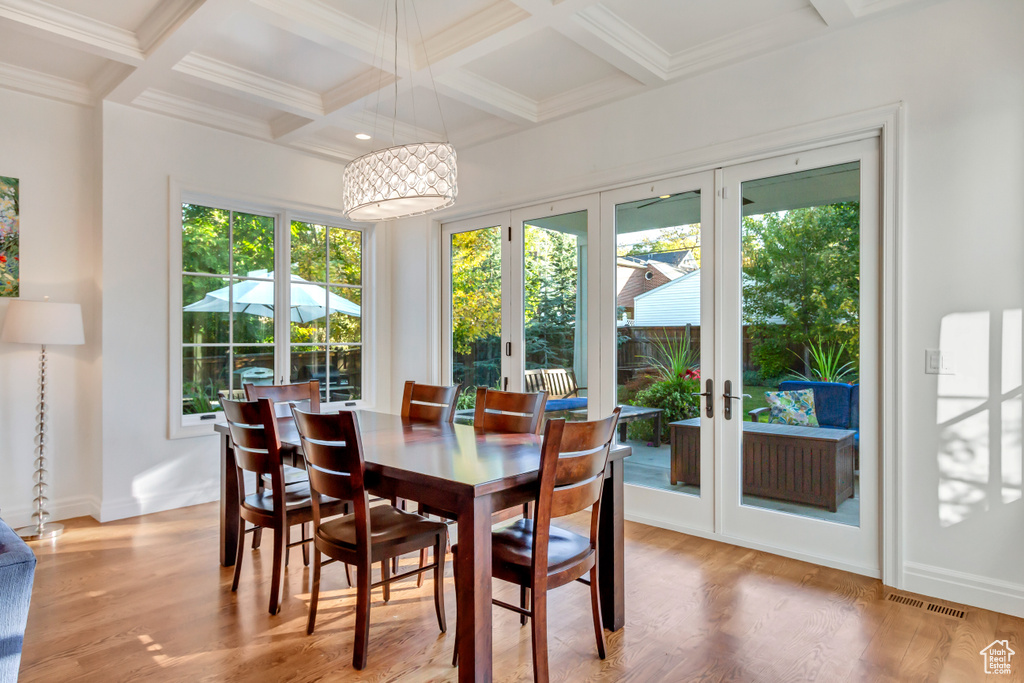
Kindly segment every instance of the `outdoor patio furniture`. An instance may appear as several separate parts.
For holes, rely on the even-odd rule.
[[[548,391],[549,397],[546,405],[545,412],[563,411],[571,411],[587,407],[587,398],[578,396],[581,389],[585,391],[586,387],[578,387],[576,378],[572,370],[561,368],[546,368],[525,370],[525,383],[526,391],[531,392]]]
[[[743,422],[743,494],[820,506],[835,513],[840,503],[854,495],[854,432],[850,430],[804,427],[771,423]],[[671,447],[670,482],[700,486],[700,417],[670,423]]]
[[[650,408],[628,405],[621,405],[617,407],[620,411],[618,421],[619,443],[624,443],[627,439],[627,424],[632,421],[649,419],[653,421],[653,433],[656,446],[660,445],[661,421],[663,409]],[[586,416],[586,408],[571,411],[575,415]]]
[[[814,393],[815,412],[819,427],[824,428],[854,431],[854,446],[855,460],[859,454],[859,384],[852,385],[834,382],[819,382],[800,380],[787,380],[779,384],[779,391],[795,391],[811,389]],[[749,412],[752,421],[757,422],[760,415],[768,410],[768,408],[759,408]]]

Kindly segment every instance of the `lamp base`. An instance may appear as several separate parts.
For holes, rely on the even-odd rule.
[[[64,525],[57,523],[50,523],[48,522],[43,524],[24,527],[17,529],[16,532],[23,540],[27,541],[51,539],[60,536],[64,530]]]

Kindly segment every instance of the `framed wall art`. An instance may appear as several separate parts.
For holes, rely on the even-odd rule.
[[[19,253],[20,230],[19,225],[19,181],[15,178],[0,176],[0,297],[19,297],[20,266]]]

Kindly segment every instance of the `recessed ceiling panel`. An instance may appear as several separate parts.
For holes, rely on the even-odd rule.
[[[106,60],[100,57],[78,51],[63,45],[44,40],[16,31],[7,31],[0,42],[0,62],[85,84],[106,64]]]
[[[405,27],[408,26],[409,40],[414,43],[418,42],[417,31],[417,19],[423,38],[427,39],[479,12],[488,8],[509,3],[505,0],[421,0],[415,3],[415,14],[406,11],[413,6],[408,0],[399,0],[400,38],[404,40]],[[376,29],[381,28],[385,7],[390,14],[388,33],[394,32],[394,2],[390,0],[323,0],[325,4],[348,16]]]
[[[417,87],[411,92],[400,90],[398,99],[397,118],[400,125],[416,127],[443,134],[442,115],[444,127],[450,132],[473,127],[497,119],[483,111],[442,95],[436,101],[434,92],[427,87]],[[368,134],[375,134],[373,128],[375,120],[374,112],[377,110],[375,101],[368,103],[368,108],[361,112],[355,117]],[[380,101],[380,111],[389,121],[394,108],[394,96],[389,92]],[[391,125],[379,121],[377,134],[383,137],[389,145],[391,140]],[[397,139],[398,144],[410,141],[403,139]],[[439,99],[441,116],[439,114],[438,101]]]
[[[620,73],[617,69],[552,29],[542,29],[517,42],[489,54],[466,65],[468,70],[512,91],[538,102]]]
[[[238,13],[223,26],[215,38],[203,44],[197,52],[203,55],[279,81],[318,93],[323,93],[343,83],[366,69],[366,65],[292,33],[266,23],[246,13]]]
[[[136,31],[153,10],[161,4],[161,0],[47,0],[48,3],[102,22],[131,31]],[[175,0],[162,0],[170,3]]]
[[[671,54],[676,54],[690,48],[713,41],[734,32],[744,30],[794,11],[810,7],[808,0],[730,0],[726,3],[719,0],[645,0],[641,3],[634,0],[603,0],[601,4],[661,48]]]

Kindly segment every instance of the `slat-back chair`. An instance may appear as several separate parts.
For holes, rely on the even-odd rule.
[[[521,519],[510,526],[492,533],[493,576],[520,586],[520,607],[494,599],[493,603],[520,614],[522,623],[529,617],[532,627],[533,661],[535,682],[548,682],[547,619],[547,591],[577,580],[590,585],[594,627],[599,657],[605,659],[605,645],[601,612],[597,556],[601,496],[608,456],[619,413],[617,407],[609,418],[592,422],[567,422],[561,418],[547,421],[542,446],[535,519]],[[553,525],[552,520],[579,512],[590,507],[592,512],[589,538]],[[453,664],[457,664],[458,630]],[[589,581],[581,578],[589,572]],[[452,548],[457,557],[458,545]]]
[[[269,398],[273,403],[277,415],[277,404],[284,403],[307,402],[311,411],[320,412],[320,390],[318,381],[313,380],[308,382],[292,384],[272,385],[256,385],[252,383],[244,383],[243,387],[246,401],[255,401],[261,398]],[[307,478],[304,470],[286,465],[284,469],[284,480],[286,485],[305,483]],[[257,549],[260,545],[262,537],[262,530],[258,529],[253,533],[252,548]],[[257,489],[261,491],[268,482],[261,478],[257,483]],[[307,547],[303,545],[303,558],[307,561]],[[304,527],[303,532],[305,538],[308,533],[308,529]]]
[[[272,403],[268,398],[255,401],[235,401],[223,398],[221,402],[227,419],[235,456],[239,496],[239,537],[244,539],[244,534],[255,529],[270,528],[274,533],[274,546],[272,579],[269,612],[276,615],[280,608],[283,573],[282,568],[288,548],[301,544],[304,551],[304,562],[308,564],[306,524],[313,519],[312,501],[308,483],[285,487],[279,433]],[[267,476],[272,486],[247,495],[245,485],[245,475],[247,471],[255,474],[258,481]],[[330,500],[321,505],[323,514],[335,515],[346,511],[346,503],[342,500]],[[231,591],[237,591],[244,553],[244,543],[239,543],[237,553]],[[303,525],[303,540],[293,543],[289,542],[290,526]],[[246,530],[246,522],[254,525],[253,529]]]
[[[539,433],[541,423],[548,394],[545,390],[534,393],[524,393],[508,392],[478,387],[477,392],[474,417],[474,426],[478,429],[491,432],[526,433]]]
[[[461,391],[461,383],[450,387],[421,384],[411,381],[406,381],[404,391],[401,416],[410,419],[433,422],[453,422],[458,397]]]
[[[405,578],[433,570],[435,610],[441,632],[446,631],[443,595],[443,572],[448,526],[389,505],[370,506],[364,478],[365,466],[358,423],[354,413],[345,411],[335,414],[316,414],[293,408],[296,426],[299,432],[312,491],[321,495],[352,500],[354,513],[325,522],[323,512],[314,497],[313,513],[314,529],[314,561],[307,633],[312,634],[315,624],[319,593],[322,554],[356,567],[356,617],[353,665],[357,670],[365,667],[367,659],[371,589]],[[390,576],[388,559],[399,555],[420,550],[425,547],[433,547],[434,561],[429,566]],[[371,569],[374,562],[381,562],[382,580],[371,583]]]

